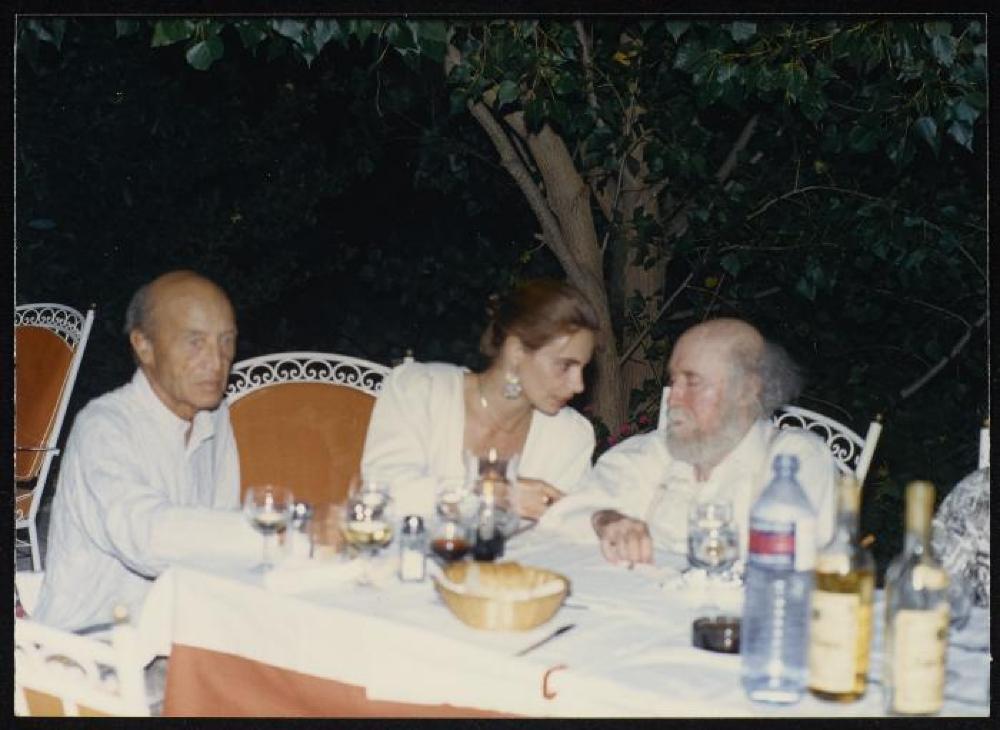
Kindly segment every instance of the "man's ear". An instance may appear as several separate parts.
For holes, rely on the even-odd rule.
[[[134,329],[129,335],[130,343],[140,364],[146,366],[151,366],[155,360],[152,341],[138,329]]]
[[[745,383],[742,400],[745,405],[759,403],[759,399],[762,391],[762,381],[760,377],[754,374],[747,377]]]

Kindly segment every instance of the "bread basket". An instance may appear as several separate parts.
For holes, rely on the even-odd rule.
[[[445,566],[440,575],[434,577],[435,586],[443,601],[457,618],[472,628],[491,630],[528,630],[547,622],[558,610],[569,590],[568,578],[552,571],[511,562],[494,563],[458,562]]]

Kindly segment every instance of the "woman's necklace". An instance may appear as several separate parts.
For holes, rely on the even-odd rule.
[[[531,411],[530,407],[515,419],[511,426],[504,426],[496,421],[492,415],[486,415],[492,413],[483,385],[482,374],[476,373],[476,380],[479,403],[483,410],[485,418],[489,421],[492,427],[506,433],[511,433],[521,426],[526,417]]]

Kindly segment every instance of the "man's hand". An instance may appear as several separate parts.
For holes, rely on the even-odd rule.
[[[550,506],[564,496],[562,492],[543,480],[523,478],[518,478],[519,491],[518,495],[519,513],[524,517],[537,520]]]
[[[652,563],[652,540],[645,522],[627,517],[614,510],[603,510],[592,514],[592,524],[599,539],[602,553],[610,563]]]

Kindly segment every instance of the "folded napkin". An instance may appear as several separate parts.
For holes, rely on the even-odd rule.
[[[706,571],[702,569],[690,569],[661,583],[661,590],[680,597],[688,604],[715,604],[720,610],[738,614],[742,612],[743,594],[743,583],[735,579],[710,579]]]
[[[263,576],[263,585],[267,589],[283,593],[298,593],[321,589],[331,586],[356,580],[360,573],[361,566],[358,560],[349,561],[337,559],[331,560],[320,560],[297,557],[289,557],[279,563]]]

